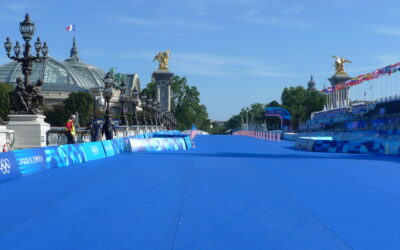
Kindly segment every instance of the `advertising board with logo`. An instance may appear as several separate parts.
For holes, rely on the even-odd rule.
[[[119,154],[119,152],[118,148],[114,148],[114,144],[113,140],[104,140],[106,141],[102,141],[102,142],[106,156],[109,157]]]
[[[125,146],[123,138],[117,138],[112,140],[114,148],[114,151],[117,152],[118,152],[118,154],[125,152]]]
[[[43,171],[49,168],[46,163],[46,156],[43,148],[31,148],[29,149],[17,150],[13,151],[15,158],[21,174],[23,176]]]
[[[19,177],[21,176],[18,165],[15,158],[13,153],[11,152],[3,152],[5,153],[0,153],[0,182]]]
[[[83,143],[78,145],[81,147],[82,147],[85,157],[86,162],[87,161],[90,161],[95,160],[102,159],[106,158],[106,154],[103,147],[102,142],[87,142],[89,143]]]
[[[46,155],[46,161],[47,165],[49,168],[70,166],[81,163],[85,161],[85,157],[82,146],[75,144],[67,144],[63,145],[43,148]]]
[[[132,152],[149,151],[175,150],[184,150],[186,149],[186,145],[184,140],[185,139],[181,137],[179,138],[150,138],[146,139],[136,138],[131,138],[130,141],[130,147]]]
[[[192,142],[189,136],[185,136],[184,139],[184,140],[186,144],[186,149],[191,149],[192,147]]]

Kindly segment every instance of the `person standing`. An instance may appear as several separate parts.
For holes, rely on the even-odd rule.
[[[66,128],[66,134],[68,141],[67,143],[70,144],[75,144],[76,142],[76,134],[74,122],[75,122],[75,115],[71,115],[70,119],[67,121]]]
[[[92,117],[90,121],[87,126],[89,128],[91,137],[91,142],[95,142],[98,141],[99,129],[99,125],[93,117]]]
[[[107,140],[112,140],[115,132],[116,135],[116,131],[113,123],[111,117],[107,117],[105,123],[103,124],[102,131],[102,135],[104,135],[105,133],[106,139]]]

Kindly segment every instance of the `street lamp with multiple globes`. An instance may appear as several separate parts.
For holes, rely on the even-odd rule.
[[[141,125],[147,125],[146,115],[147,101],[146,103],[147,99],[147,97],[144,93],[141,97],[141,106],[142,110],[141,121]]]
[[[38,36],[37,40],[34,45],[36,52],[36,56],[31,56],[30,51],[31,46],[29,42],[32,38],[35,32],[35,25],[30,19],[29,14],[26,14],[24,21],[20,23],[20,32],[25,42],[24,49],[22,56],[20,58],[21,48],[18,41],[15,43],[14,49],[8,36],[4,45],[7,52],[7,56],[11,59],[21,64],[22,72],[24,76],[24,86],[26,87],[29,83],[29,76],[31,75],[32,71],[33,62],[42,62],[47,59],[48,49],[46,42],[42,44]],[[11,52],[12,48],[14,51],[15,56],[11,56]],[[40,57],[40,51],[43,54]]]
[[[104,81],[104,88],[103,93],[102,93],[106,103],[106,117],[111,116],[110,113],[110,102],[112,98],[113,92],[113,90],[114,80],[112,75],[111,72],[108,72],[105,77],[103,81]]]
[[[150,97],[147,102],[148,119],[148,125],[152,125],[154,124],[153,120],[154,116],[153,111],[153,101]]]
[[[132,101],[133,105],[132,120],[131,124],[134,125],[139,125],[139,123],[137,115],[137,110],[136,110],[139,103],[139,100],[138,91],[135,86],[132,92]]]

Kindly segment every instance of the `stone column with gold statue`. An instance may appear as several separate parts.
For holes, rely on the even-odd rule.
[[[328,79],[330,82],[333,90],[330,95],[331,105],[330,105],[333,109],[337,108],[341,108],[348,107],[349,103],[349,95],[348,97],[349,88],[345,87],[341,89],[335,91],[334,88],[335,90],[336,85],[343,83],[351,78],[345,71],[344,68],[344,63],[350,63],[352,62],[344,58],[346,57],[338,57],[334,56],[332,57],[335,58],[334,68],[335,66],[335,73],[332,77]]]
[[[160,52],[154,57],[153,61],[159,61],[159,68],[153,72],[152,77],[152,82],[156,82],[156,100],[160,105],[162,111],[171,112],[171,86],[173,74],[169,71],[168,66],[168,62],[169,58],[170,50],[163,51],[165,52]]]

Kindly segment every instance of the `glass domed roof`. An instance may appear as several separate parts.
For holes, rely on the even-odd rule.
[[[44,84],[42,87],[43,90],[69,90],[88,89],[98,86],[96,82],[91,81],[84,76],[76,70],[61,63],[57,61],[52,58],[48,58],[45,62],[37,63],[33,63],[32,73],[30,76],[30,82],[34,82],[40,79],[44,79]],[[23,77],[20,63],[12,61],[0,67],[0,82],[11,83],[15,83],[17,77]]]
[[[73,41],[73,46],[70,52],[70,56],[69,58],[65,60],[64,64],[68,66],[73,68],[89,79],[97,84],[97,87],[101,87],[105,84],[103,84],[103,79],[105,76],[105,72],[101,69],[91,65],[85,63],[81,61],[78,55],[78,50],[76,44],[76,40],[74,36]]]
[[[96,87],[103,87],[103,78],[105,74],[101,69],[91,65],[89,65],[79,61],[75,39],[74,40],[74,44],[71,50],[71,56],[64,62],[60,62],[50,57],[45,62],[37,63],[33,63],[32,73],[30,77],[31,84],[39,79],[44,79],[44,85],[42,86],[42,90],[55,91],[75,91],[88,89]],[[0,82],[16,84],[16,77],[23,77],[20,63],[12,61],[0,67]]]

